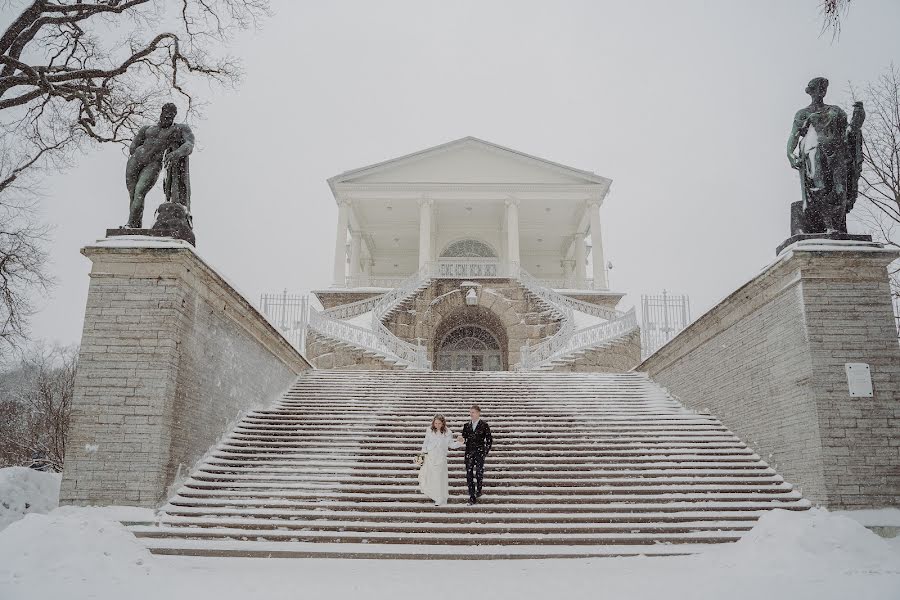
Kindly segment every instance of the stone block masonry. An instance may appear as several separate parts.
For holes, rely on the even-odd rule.
[[[637,367],[665,386],[690,408],[711,411],[812,501],[835,509],[872,508],[900,505],[900,346],[894,324],[886,266],[899,254],[875,244],[813,241],[795,243],[759,275],[725,299]],[[874,397],[850,397],[844,365],[855,361],[870,365]]]
[[[130,239],[101,241],[82,250],[93,263],[76,380],[71,424],[61,492],[62,503],[99,505],[116,504],[156,507],[181,473],[185,473],[245,410],[278,396],[309,364],[254,307],[197,255],[193,247],[179,241]]]

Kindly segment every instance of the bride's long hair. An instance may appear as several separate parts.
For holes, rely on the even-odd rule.
[[[438,413],[433,419],[431,425],[431,430],[436,433],[446,434],[447,430],[446,425],[446,420],[444,416]],[[440,430],[434,426],[436,421],[440,421]]]

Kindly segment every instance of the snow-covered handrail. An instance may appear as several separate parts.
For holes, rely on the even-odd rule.
[[[634,331],[638,326],[634,306],[616,319],[578,330],[572,335],[567,345],[560,350],[560,355],[578,351],[587,348],[597,347]]]
[[[376,295],[372,297],[346,304],[339,305],[322,311],[323,314],[331,318],[338,319],[347,319],[364,314],[373,310],[375,305],[380,297],[380,295]]]
[[[519,281],[528,291],[543,301],[556,313],[561,317],[560,328],[554,334],[543,341],[533,346],[526,345],[521,348],[521,360],[519,367],[525,370],[531,369],[557,353],[559,349],[566,345],[574,332],[575,327],[573,311],[566,303],[557,301],[559,294],[541,285],[539,281],[523,269],[519,269]]]
[[[391,354],[386,347],[379,343],[378,338],[372,330],[344,321],[332,318],[323,312],[310,305],[308,323],[310,328],[323,335],[337,340],[355,345],[363,349],[379,353],[387,356]]]
[[[572,332],[566,340],[561,343],[545,347],[523,347],[520,368],[524,370],[534,369],[566,355],[580,350],[597,347],[622,337],[635,330],[638,326],[634,307],[616,319],[604,322]]]
[[[415,273],[407,278],[394,289],[377,298],[372,308],[372,330],[381,344],[416,369],[425,370],[431,370],[431,364],[427,357],[427,351],[425,346],[413,344],[400,338],[387,329],[383,323],[383,319],[400,304],[427,284],[433,271],[433,263],[428,263]]]

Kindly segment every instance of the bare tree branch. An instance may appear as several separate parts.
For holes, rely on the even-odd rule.
[[[867,115],[863,127],[863,172],[860,180],[859,195],[863,201],[863,208],[856,217],[882,241],[892,246],[900,248],[900,68],[892,65],[874,82],[870,83],[860,90],[850,89],[855,100],[863,100]],[[895,306],[900,308],[900,261],[896,261],[889,269]]]
[[[159,107],[173,96],[183,104],[188,121],[196,118],[203,106],[192,90],[192,85],[206,81],[228,86],[237,83],[241,73],[239,62],[227,54],[227,46],[236,32],[256,26],[269,13],[267,0],[30,0],[18,2],[21,12],[6,25],[0,24],[0,241],[0,348],[25,335],[31,294],[44,291],[50,282],[42,273],[46,257],[42,248],[48,232],[36,222],[35,192],[45,172],[68,168],[76,158],[100,142],[127,145],[140,127],[158,115]]]
[[[840,34],[842,21],[849,9],[849,5],[854,0],[821,0],[820,9],[823,18],[822,33],[830,31],[832,35],[832,39],[838,38]]]
[[[62,471],[71,410],[77,361],[77,348],[70,348],[37,346],[29,351],[22,360],[18,368],[0,375],[0,466],[15,464],[55,471]]]

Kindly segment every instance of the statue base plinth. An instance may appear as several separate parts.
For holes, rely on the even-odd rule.
[[[192,245],[196,246],[193,232],[188,236],[181,235],[178,231],[171,229],[140,229],[119,227],[121,228],[109,229],[106,230],[106,237],[131,236],[170,237],[168,238],[179,239],[186,241]]]
[[[792,244],[799,241],[816,239],[829,240],[857,241],[860,242],[872,242],[872,236],[868,235],[863,235],[843,233],[812,233],[808,234],[797,234],[788,238],[777,247],[776,252],[777,256],[786,248]]]
[[[159,237],[169,237],[185,241],[196,247],[195,237],[192,227],[192,218],[186,206],[176,203],[165,201],[156,209],[156,220],[152,228],[148,229],[123,227],[107,230],[107,237],[130,235],[137,235]]]

